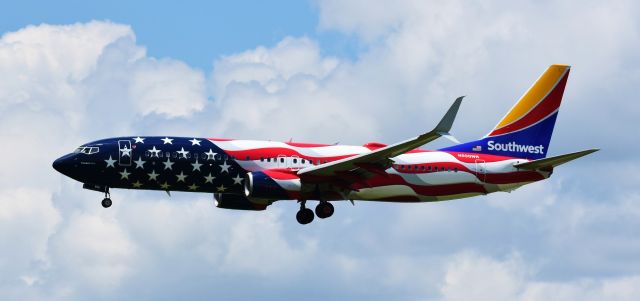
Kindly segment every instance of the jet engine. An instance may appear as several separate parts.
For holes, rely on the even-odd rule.
[[[215,193],[214,196],[215,202],[215,206],[218,208],[228,209],[243,210],[261,211],[266,209],[270,202],[264,202],[256,203],[252,202],[246,197],[242,195],[226,194]]]
[[[247,173],[245,180],[245,196],[251,199],[263,199],[276,200],[297,199],[300,197],[301,187],[301,182],[299,177],[293,171],[285,170],[266,170],[264,171],[260,171]]]

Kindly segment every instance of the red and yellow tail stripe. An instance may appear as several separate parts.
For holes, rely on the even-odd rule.
[[[525,94],[521,98],[488,135],[488,137],[506,134],[522,130],[538,123],[556,112],[559,108],[570,69],[570,66],[566,65],[555,64],[550,66]]]

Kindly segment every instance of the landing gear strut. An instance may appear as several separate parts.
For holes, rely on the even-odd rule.
[[[326,201],[320,201],[320,203],[316,206],[315,211],[316,215],[320,218],[322,219],[330,217],[334,212],[334,206],[330,203]]]
[[[300,210],[297,212],[296,217],[297,221],[301,224],[308,224],[312,222],[314,218],[314,214],[312,210],[308,208],[306,208],[306,200],[300,200]]]
[[[105,193],[105,198],[101,201],[101,205],[105,208],[109,208],[112,204],[112,200],[110,198],[109,188],[107,187],[106,186]]]

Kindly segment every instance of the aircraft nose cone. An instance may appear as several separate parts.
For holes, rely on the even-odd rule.
[[[70,168],[71,162],[69,162],[68,156],[64,156],[55,160],[52,165],[54,169],[61,173],[67,176]]]

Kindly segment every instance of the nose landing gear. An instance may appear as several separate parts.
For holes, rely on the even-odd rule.
[[[106,187],[105,192],[105,198],[101,201],[101,205],[105,208],[109,208],[112,204],[112,200],[110,199],[110,195],[108,187]]]

